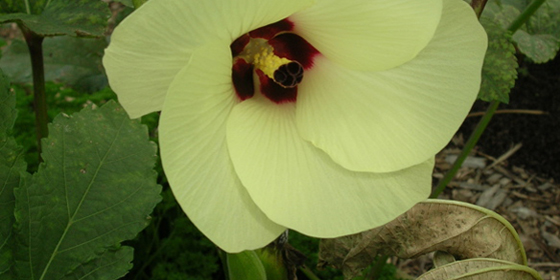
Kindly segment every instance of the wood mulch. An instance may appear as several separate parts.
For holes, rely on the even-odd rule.
[[[494,211],[501,215],[512,224],[517,231],[527,253],[528,265],[539,272],[544,280],[560,280],[560,185],[552,179],[544,177],[508,163],[508,158],[521,149],[523,145],[519,144],[513,146],[509,151],[497,158],[475,150],[471,154],[448,187],[439,198],[462,201],[478,205]],[[451,144],[437,155],[434,175],[434,182],[438,182],[450,168],[452,163],[460,152],[463,145],[462,135],[454,138]],[[426,255],[413,260],[392,260],[400,270],[409,275],[417,276],[432,268],[431,255]]]

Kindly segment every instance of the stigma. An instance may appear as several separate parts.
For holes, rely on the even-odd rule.
[[[252,97],[255,93],[259,93],[276,103],[295,102],[297,95],[297,87],[303,80],[304,72],[312,67],[313,57],[320,53],[302,38],[292,32],[293,25],[286,19],[255,30],[241,36],[230,45],[233,57],[232,80],[236,94],[242,100]]]

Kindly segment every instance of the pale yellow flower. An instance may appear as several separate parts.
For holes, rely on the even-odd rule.
[[[265,1],[261,0],[150,0],[116,27],[103,61],[112,87],[130,116],[136,118],[148,113],[161,110],[159,139],[164,170],[177,200],[194,224],[217,245],[229,252],[259,248],[272,241],[287,227],[311,236],[329,238],[355,233],[387,223],[429,195],[434,156],[449,140],[456,131],[476,98],[480,83],[480,74],[486,46],[486,35],[469,6],[461,0],[316,0]],[[275,39],[289,48],[285,50],[272,43]],[[285,74],[296,77],[292,80],[283,80]]]

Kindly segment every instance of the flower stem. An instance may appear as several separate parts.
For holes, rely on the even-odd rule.
[[[437,198],[453,178],[459,169],[466,158],[474,147],[487,126],[494,114],[500,103],[499,101],[492,101],[490,105],[485,114],[479,122],[461,152],[457,159],[454,163],[451,169],[445,174],[444,178],[440,181],[430,197],[431,198]]]
[[[220,261],[222,265],[222,269],[224,273],[224,278],[227,280],[229,280],[229,270],[227,262],[227,253],[218,247],[216,246],[217,251]]]
[[[26,8],[26,12],[27,14],[31,14],[30,6],[29,4],[29,0],[24,0],[25,8]]]
[[[42,161],[41,154],[42,149],[41,146],[41,139],[48,136],[48,122],[47,107],[45,90],[44,67],[42,45],[44,37],[35,33],[24,27],[20,26],[26,40],[30,55],[32,68],[32,69],[34,100],[35,120],[38,153],[40,162]]]
[[[313,280],[320,280],[320,278],[315,275],[308,267],[304,265],[305,266],[301,266],[298,268],[308,279]]]
[[[436,188],[431,194],[430,198],[437,198],[453,178],[470,152],[474,147],[490,121],[501,102],[495,100],[491,102],[485,114],[479,122],[464,147],[457,159],[454,163],[452,167],[439,182]],[[527,8],[511,23],[507,30],[513,34],[529,19],[546,0],[535,0],[527,6]]]

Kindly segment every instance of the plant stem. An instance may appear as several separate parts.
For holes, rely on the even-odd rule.
[[[365,279],[376,279],[380,278],[380,276],[386,264],[389,257],[390,256],[384,255],[378,255],[378,256],[371,269]]]
[[[224,276],[226,280],[229,280],[229,270],[227,260],[227,253],[218,247],[216,245],[217,252],[221,262],[223,271],[224,272]]]
[[[26,9],[26,13],[29,14],[31,14],[30,6],[29,4],[29,0],[24,0],[25,5]]]
[[[546,0],[534,0],[534,1],[530,3],[520,15],[512,22],[508,28],[508,31],[512,34],[516,32],[538,9]]]
[[[308,279],[313,280],[321,280],[305,265],[298,268]]]
[[[488,0],[472,0],[471,5],[471,6],[473,9],[478,18],[480,18],[481,15]]]
[[[44,37],[35,33],[24,27],[20,26],[26,40],[30,55],[32,68],[32,69],[34,100],[35,120],[37,142],[37,146],[39,157],[39,161],[42,162],[41,154],[42,150],[41,145],[41,139],[48,136],[48,121],[46,97],[45,90],[44,67],[42,44]]]
[[[484,116],[482,118],[477,125],[474,131],[471,135],[468,140],[457,159],[454,163],[452,167],[445,175],[431,195],[430,198],[437,198],[453,178],[459,169],[466,158],[474,147],[487,126],[494,114],[500,103],[499,101],[492,101]]]
[[[495,100],[491,102],[485,114],[479,122],[465,145],[465,146],[452,167],[439,182],[436,188],[431,194],[430,198],[437,198],[453,178],[470,152],[474,147],[490,121],[499,105],[500,105],[500,102]],[[507,30],[513,34],[529,19],[546,0],[535,0],[526,7],[526,8],[510,25]]]

